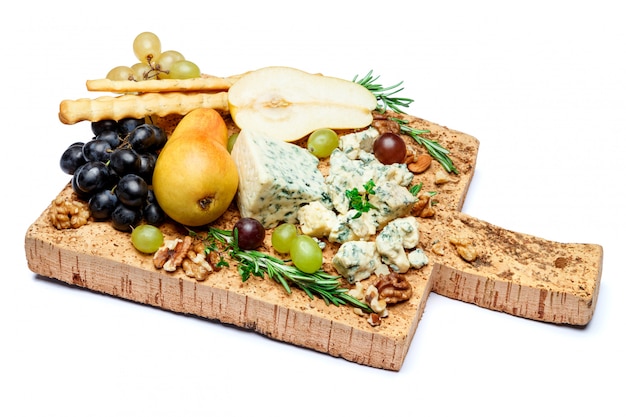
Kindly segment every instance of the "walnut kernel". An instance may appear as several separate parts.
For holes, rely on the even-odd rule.
[[[371,124],[372,128],[373,127],[381,133],[389,132],[397,134],[401,134],[400,125],[395,121],[391,120],[384,116],[384,118],[377,118],[375,117]]]
[[[182,263],[186,256],[193,241],[191,237],[185,236],[184,240],[179,238],[166,240],[158,251],[154,254],[153,259],[154,266],[158,269],[164,269],[165,271],[172,272],[176,270]]]
[[[182,262],[182,266],[183,270],[187,276],[194,278],[198,281],[205,281],[213,271],[213,268],[208,261],[203,245],[196,245],[186,253],[186,257]]]
[[[475,246],[471,240],[467,238],[451,237],[450,241],[456,248],[457,252],[464,260],[468,262],[472,262],[478,258],[478,252]]]
[[[378,290],[379,297],[384,300],[388,304],[393,304],[409,300],[412,295],[412,287],[404,275],[394,272],[380,277],[374,284],[374,285]]]
[[[58,196],[52,203],[49,212],[49,218],[54,227],[58,229],[76,229],[88,223],[90,215],[89,207],[87,203],[79,200],[73,193],[71,196],[67,197]]]
[[[379,297],[378,289],[373,285],[369,285],[365,291],[365,301],[371,308],[374,312],[380,314],[386,311],[387,304],[385,300]]]
[[[426,194],[421,194],[418,199],[414,204],[411,211],[413,215],[419,217],[424,218],[428,218],[433,217],[436,213],[433,204],[432,199],[432,195]]]

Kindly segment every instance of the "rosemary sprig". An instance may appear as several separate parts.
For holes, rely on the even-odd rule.
[[[321,269],[313,273],[305,273],[286,261],[256,250],[243,250],[238,247],[237,238],[231,231],[224,230],[213,227],[209,227],[207,236],[205,240],[205,248],[208,252],[213,251],[226,251],[232,260],[237,261],[237,268],[243,282],[247,281],[251,276],[268,277],[278,283],[290,294],[292,285],[302,290],[312,299],[317,296],[323,299],[327,305],[332,303],[336,306],[349,305],[360,308],[368,313],[372,310],[369,306],[348,294],[348,289],[340,286],[340,277],[327,273]]]
[[[451,152],[436,141],[427,139],[420,136],[431,132],[428,130],[417,129],[409,126],[407,120],[391,117],[389,119],[398,123],[402,132],[408,135],[427,150],[429,154],[441,164],[447,172],[452,172],[458,175],[458,171],[451,159],[447,156]]]
[[[400,107],[408,107],[414,100],[406,98],[390,97],[403,90],[402,81],[389,87],[384,87],[380,84],[375,84],[380,76],[373,76],[371,69],[364,78],[358,79],[358,75],[354,77],[352,81],[365,87],[375,96],[378,102],[377,111],[384,113],[388,108],[397,113],[406,114]],[[425,138],[420,135],[431,132],[427,130],[416,129],[408,126],[408,122],[402,119],[390,117],[389,119],[397,122],[400,126],[401,131],[414,139],[419,144],[425,148],[429,154],[441,164],[447,172],[452,172],[458,175],[458,171],[449,157],[449,151],[437,142]]]
[[[378,103],[376,110],[383,114],[388,108],[397,113],[406,113],[400,107],[407,107],[415,100],[407,98],[392,97],[393,95],[398,93],[405,88],[400,86],[403,84],[403,80],[389,87],[384,87],[380,84],[375,84],[379,77],[380,76],[373,76],[373,71],[371,70],[362,78],[358,80],[358,75],[354,77],[352,81],[365,87],[374,95]]]

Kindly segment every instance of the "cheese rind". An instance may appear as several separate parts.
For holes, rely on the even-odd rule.
[[[237,166],[239,177],[239,187],[236,200],[241,217],[251,217],[257,219],[266,228],[273,228],[282,222],[295,223],[297,219],[297,213],[300,207],[309,202],[322,200],[327,191],[322,173],[318,169],[318,159],[307,150],[291,143],[274,140],[264,135],[242,130],[239,134],[232,150],[231,155]]]

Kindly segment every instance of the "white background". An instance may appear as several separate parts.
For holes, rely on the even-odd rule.
[[[624,416],[625,309],[623,181],[626,134],[626,31],[619,1],[567,2],[360,1],[264,2],[103,2],[16,2],[0,16],[2,131],[2,264],[0,298],[0,414],[8,416],[48,416],[345,415]],[[498,313],[431,294],[401,372],[378,370],[272,340],[250,332],[133,303],[71,287],[34,275],[27,267],[23,245],[26,230],[69,179],[58,167],[59,156],[68,144],[90,137],[88,124],[65,126],[56,118],[60,100],[88,97],[84,80],[104,77],[112,66],[133,64],[132,39],[145,29],[159,34],[164,49],[178,49],[207,73],[226,76],[269,65],[285,65],[350,79],[373,69],[385,84],[405,80],[405,95],[414,99],[411,114],[476,136],[481,142],[476,173],[463,211],[505,228],[562,242],[597,243],[604,247],[604,265],[599,301],[592,322],[584,328],[545,324]]]

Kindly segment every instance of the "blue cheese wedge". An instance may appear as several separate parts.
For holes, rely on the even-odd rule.
[[[264,135],[242,130],[239,135],[232,150],[231,155],[237,166],[239,177],[239,187],[236,200],[241,216],[255,218],[266,228],[273,228],[282,222],[295,223],[297,219],[297,212],[302,205],[327,198],[324,178],[318,167],[319,160],[306,149],[290,143],[274,140]]]

